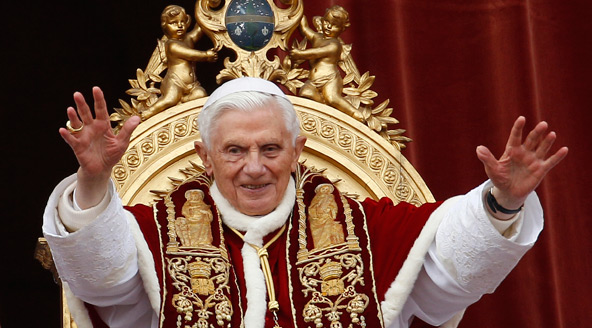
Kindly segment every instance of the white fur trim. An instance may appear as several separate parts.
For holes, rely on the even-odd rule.
[[[430,216],[420,234],[414,243],[406,259],[397,276],[385,295],[385,299],[381,304],[385,326],[390,326],[395,320],[400,313],[409,296],[424,262],[424,259],[433,241],[439,225],[443,218],[448,208],[458,200],[460,195],[447,200],[438,207]]]
[[[246,231],[244,238],[245,242],[241,251],[243,259],[244,274],[246,286],[247,309],[244,317],[245,328],[255,328],[264,327],[267,308],[267,293],[264,276],[260,266],[260,260],[255,249],[248,244],[247,242],[260,247],[263,245],[263,237],[283,226],[291,214],[295,201],[295,182],[291,178],[283,198],[278,207],[272,212],[266,215],[258,217],[248,216],[237,211],[220,193],[215,182],[210,189],[210,193],[216,204],[221,215],[224,224],[241,231]]]
[[[155,268],[154,258],[148,246],[141,230],[137,222],[134,217],[130,212],[126,211],[126,216],[128,220],[129,227],[135,242],[137,250],[137,263],[139,272],[142,279],[143,285],[149,299],[153,311],[158,315],[160,311],[161,300],[160,295],[160,286]]]

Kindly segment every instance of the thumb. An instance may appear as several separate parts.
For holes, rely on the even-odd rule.
[[[131,135],[133,131],[134,131],[141,121],[141,118],[138,116],[132,116],[126,121],[117,135],[118,139],[123,140],[129,141]]]
[[[486,168],[491,168],[495,166],[497,162],[496,158],[494,156],[488,148],[484,146],[481,145],[476,148],[476,154],[479,160],[483,163]]]

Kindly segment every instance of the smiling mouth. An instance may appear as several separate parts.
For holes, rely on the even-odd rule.
[[[244,184],[246,185],[242,185],[242,187],[251,190],[255,190],[260,189],[265,187],[270,184],[260,184],[256,185],[252,184]]]

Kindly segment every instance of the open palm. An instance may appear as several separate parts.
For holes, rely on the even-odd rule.
[[[517,208],[521,206],[527,197],[540,183],[547,173],[567,155],[568,151],[567,147],[563,147],[547,158],[547,155],[556,138],[555,132],[547,132],[548,126],[546,122],[539,122],[522,143],[522,135],[525,122],[525,117],[519,117],[514,124],[507,142],[505,150],[498,161],[486,146],[477,147],[477,156],[483,162],[486,173],[499,192],[497,197],[499,203],[508,208]]]

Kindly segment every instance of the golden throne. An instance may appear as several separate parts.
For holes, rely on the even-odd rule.
[[[217,83],[244,76],[258,77],[270,80],[284,88],[299,115],[302,134],[308,138],[301,160],[309,167],[322,172],[344,192],[359,199],[389,197],[396,203],[404,201],[417,205],[434,200],[429,190],[417,172],[400,152],[410,140],[403,135],[404,129],[392,129],[398,122],[391,114],[387,99],[375,106],[376,92],[370,90],[375,78],[368,73],[360,74],[350,53],[351,45],[344,44],[337,34],[331,41],[339,51],[319,56],[319,49],[325,44],[314,41],[315,36],[323,36],[323,20],[344,14],[341,9],[333,7],[324,16],[311,18],[313,27],[308,26],[309,19],[303,16],[303,0],[281,0],[282,4],[279,8],[273,0],[257,0],[259,11],[238,14],[233,6],[244,1],[197,0],[195,11],[195,21],[200,30],[190,36],[206,36],[213,42],[213,49],[200,51],[205,57],[224,48],[234,51],[236,58],[216,58],[225,64],[215,79]],[[121,108],[116,108],[110,119],[117,124],[116,131],[131,115],[143,116],[143,121],[132,136],[129,148],[112,172],[112,177],[124,204],[151,203],[163,192],[189,177],[201,171],[200,160],[194,150],[193,142],[201,137],[195,121],[208,97],[207,96],[175,104],[153,114],[149,110],[165,93],[158,88],[168,64],[175,58],[168,58],[165,49],[169,38],[163,37],[159,42],[145,70],[138,69],[136,79],[130,80],[131,88],[126,92],[133,97],[128,101],[120,100]],[[49,250],[41,238],[36,255],[48,269],[52,264]],[[320,78],[311,73],[314,68],[341,85],[331,87],[313,80]],[[75,327],[64,301],[63,327]],[[240,33],[258,30],[257,41],[240,39]],[[191,63],[191,69],[197,68],[197,79],[199,80],[199,68],[209,63],[203,62]],[[318,87],[316,96],[304,90]],[[342,32],[350,23],[342,19]],[[298,28],[302,37],[292,35]],[[268,57],[270,52],[274,54],[271,61]],[[187,38],[193,32],[186,31]],[[205,84],[212,81],[200,81]]]

